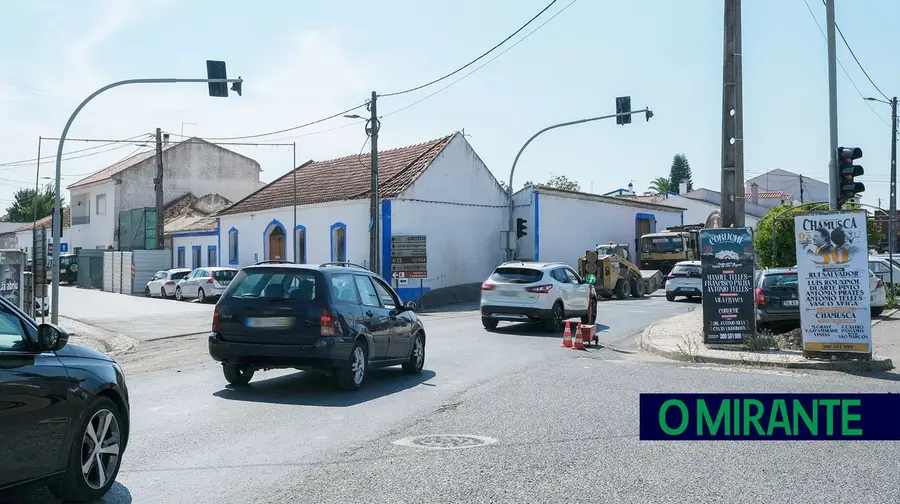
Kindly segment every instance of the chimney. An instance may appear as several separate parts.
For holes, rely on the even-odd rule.
[[[688,192],[688,186],[686,181],[682,179],[679,185],[679,194],[683,195],[684,194]]]
[[[634,194],[633,185],[633,183],[629,182],[628,187],[627,185],[629,194]]]
[[[751,198],[751,202],[758,205],[759,203],[759,191],[758,187],[759,187],[757,183],[753,182],[750,186]]]
[[[169,144],[169,140],[170,136],[168,133],[164,133],[162,139],[162,143],[163,147],[167,147]]]

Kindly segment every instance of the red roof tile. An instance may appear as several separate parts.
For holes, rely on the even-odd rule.
[[[39,228],[50,228],[52,215],[38,220],[33,223],[29,223],[16,230],[16,232],[30,231],[36,227]],[[70,213],[69,208],[63,208],[62,212],[63,214],[63,228],[70,227]]]
[[[776,192],[758,192],[758,199],[779,199],[788,198],[790,195],[780,191]],[[752,199],[752,193],[747,193],[745,196],[747,200]]]
[[[309,161],[220,212],[220,215],[254,212],[292,206],[294,202],[294,173],[296,173],[296,200],[299,205],[303,205],[368,198],[371,186],[370,165],[370,155],[352,155],[325,161]],[[379,152],[379,198],[395,197],[412,185],[436,157],[449,143],[455,135],[449,135],[438,139],[410,146]]]

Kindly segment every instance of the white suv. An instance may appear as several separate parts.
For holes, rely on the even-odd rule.
[[[567,264],[560,262],[549,263],[537,262],[510,261],[500,265],[482,285],[480,307],[483,326],[488,330],[495,330],[499,321],[522,322],[543,322],[548,330],[559,332],[566,320],[572,317],[581,317],[582,323],[591,324],[596,320],[597,297],[593,286],[587,283]]]

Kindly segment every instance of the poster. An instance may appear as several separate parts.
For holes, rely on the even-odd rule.
[[[795,217],[796,244],[802,335],[804,351],[861,353],[872,353],[870,299],[866,214],[859,212],[841,212],[804,215]]]
[[[15,263],[8,263],[4,264],[0,264],[0,295],[18,307],[22,308],[20,296],[20,291],[22,274],[22,265]]]
[[[700,230],[701,260],[702,302],[704,326],[704,342],[708,344],[740,344],[755,333],[756,311],[753,284],[755,265],[755,258],[752,228],[720,228],[718,229],[704,229]]]

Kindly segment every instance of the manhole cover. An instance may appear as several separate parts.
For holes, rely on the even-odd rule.
[[[435,450],[444,450],[470,448],[485,446],[496,442],[497,440],[489,437],[470,435],[426,435],[409,437],[394,441],[394,444],[402,446]]]

